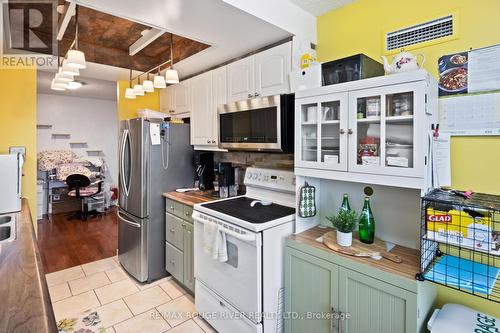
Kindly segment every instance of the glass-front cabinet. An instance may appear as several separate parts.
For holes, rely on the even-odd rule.
[[[428,176],[429,132],[431,124],[437,122],[437,83],[425,70],[404,75],[394,75],[323,87],[296,93],[296,137],[295,168],[298,175],[340,180],[425,189],[428,185]]]
[[[334,170],[347,170],[347,163],[346,128],[348,119],[347,108],[347,93],[343,93],[302,100],[297,106],[300,111],[297,124],[298,142],[296,153],[297,155],[296,164],[303,167],[307,167]]]
[[[425,111],[425,95],[422,90],[422,86],[418,84],[404,84],[381,88],[361,90],[349,94],[349,115],[350,119],[348,132],[349,136],[349,170],[357,172],[406,176],[418,176],[422,173],[424,164],[413,162],[422,160],[423,137],[416,135],[421,132],[421,125],[422,117],[415,117],[416,110]]]

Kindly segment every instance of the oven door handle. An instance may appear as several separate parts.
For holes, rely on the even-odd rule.
[[[225,228],[218,223],[220,227],[220,231],[225,233],[226,234],[245,242],[254,242],[256,241],[256,237],[254,233],[241,234],[231,230]],[[192,216],[194,221],[199,222],[203,224],[210,223],[215,223],[203,219],[199,217],[195,212]]]

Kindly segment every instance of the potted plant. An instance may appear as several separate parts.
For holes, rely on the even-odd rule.
[[[326,219],[330,221],[332,225],[337,231],[337,243],[341,246],[347,247],[352,245],[352,232],[355,230],[358,218],[357,213],[352,210],[345,210],[341,209],[336,216],[327,216]]]

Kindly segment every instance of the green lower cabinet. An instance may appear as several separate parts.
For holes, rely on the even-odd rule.
[[[180,203],[172,200],[166,199],[166,264],[166,270],[179,282],[187,289],[194,293],[194,246],[194,237],[192,220],[190,216],[192,213],[192,207]]]
[[[415,283],[415,292],[400,287],[397,279],[391,273],[384,274],[384,278],[380,279],[380,271],[367,265],[360,272],[350,269],[343,258],[336,263],[337,255],[332,254],[316,256],[314,250],[312,254],[307,253],[307,248],[302,245],[298,248],[287,246],[285,252],[285,333],[391,333],[420,332],[424,330],[427,316],[435,299],[435,289],[422,282],[410,281]],[[371,275],[378,276],[374,279]],[[373,270],[379,271],[374,274]]]
[[[392,285],[345,268],[341,268],[339,272],[339,307],[342,312],[342,317],[346,316],[344,320],[339,320],[339,325],[341,325],[341,332],[358,333],[363,333],[367,332],[376,333],[391,333],[416,332],[417,300],[416,294],[410,292]]]
[[[194,279],[194,248],[193,225],[189,223],[185,223],[184,234],[184,274],[183,281],[185,286],[192,291],[194,291],[195,282]]]
[[[329,333],[333,332],[336,321],[333,315],[337,308],[338,298],[338,266],[323,260],[294,249],[287,248],[285,259],[285,306],[286,310],[285,319],[285,333]]]

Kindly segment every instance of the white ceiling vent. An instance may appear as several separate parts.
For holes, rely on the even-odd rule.
[[[440,18],[409,27],[395,31],[386,33],[386,51],[397,50],[408,46],[445,37],[453,35],[454,30],[453,14],[445,17]]]

